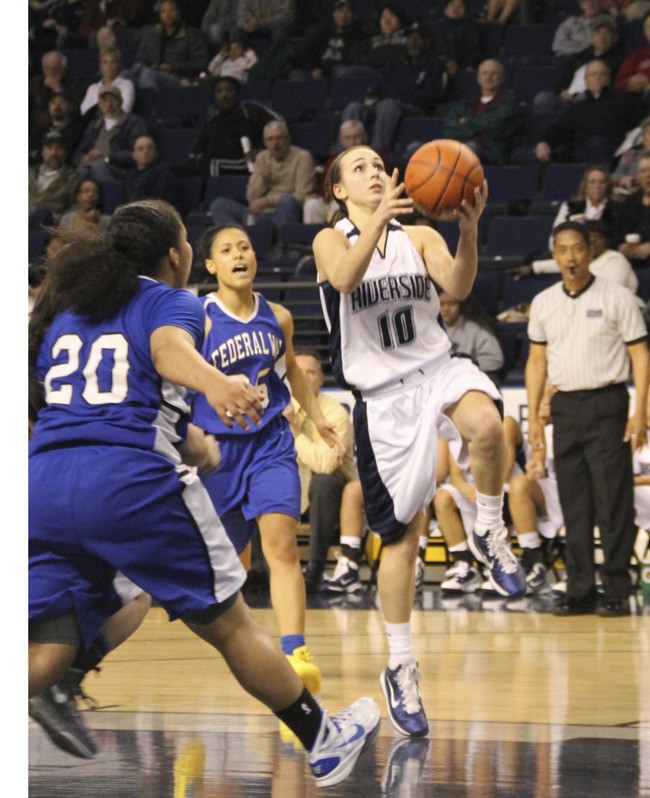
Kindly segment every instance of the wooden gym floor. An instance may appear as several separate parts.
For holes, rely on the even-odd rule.
[[[320,791],[315,787],[299,746],[279,732],[279,722],[239,687],[217,655],[178,623],[169,623],[160,608],[153,608],[136,634],[104,661],[100,674],[89,674],[83,686],[97,707],[83,714],[102,749],[93,761],[76,759],[56,750],[37,725],[29,721],[29,798],[261,798],[300,798],[314,795],[414,798],[650,798],[650,609],[632,599],[633,616],[605,620],[597,617],[557,618],[550,614],[551,597],[510,606],[502,601],[443,599],[436,584],[427,584],[417,600],[412,622],[415,648],[423,675],[421,690],[431,729],[428,739],[411,740],[398,736],[388,721],[377,677],[387,662],[387,648],[374,588],[352,598],[309,597],[307,624],[308,643],[323,674],[322,700],[327,709],[336,711],[364,693],[377,698],[384,713],[380,734],[372,749],[362,756],[351,776],[339,786]],[[246,597],[261,623],[275,634],[275,620],[265,592]]]

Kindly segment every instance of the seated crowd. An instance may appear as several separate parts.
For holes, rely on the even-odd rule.
[[[548,246],[520,237],[514,262],[487,245],[496,214],[519,219],[539,216],[547,239],[556,225],[567,220],[583,222],[588,232],[592,273],[620,283],[636,294],[644,307],[650,295],[650,137],[650,9],[634,3],[580,0],[580,15],[567,3],[438,1],[417,17],[397,4],[362,3],[357,0],[225,3],[176,0],[83,0],[77,4],[30,2],[29,164],[30,291],[35,291],[46,265],[53,230],[86,225],[105,226],[116,204],[146,197],[166,199],[178,208],[189,230],[233,222],[264,231],[269,241],[268,260],[287,261],[284,230],[306,224],[305,238],[332,219],[333,206],[323,194],[323,178],[335,154],[365,141],[382,155],[387,168],[404,169],[412,152],[429,138],[454,138],[469,145],[495,177],[505,168],[514,184],[532,164],[537,174],[532,192],[484,215],[479,246],[481,280],[468,302],[441,295],[442,318],[457,355],[470,357],[499,384],[506,383],[523,355],[526,311],[545,274],[559,272]],[[364,512],[353,467],[339,474],[315,457],[308,435],[293,421],[309,476],[306,503],[320,532],[312,538],[306,586],[311,593],[320,589],[329,544],[340,535],[344,555],[330,583],[332,592],[357,591]],[[551,450],[548,463],[534,463],[530,452],[511,463],[509,508],[531,591],[546,590],[550,544],[562,524],[553,495]],[[472,485],[452,460],[448,464],[432,509],[450,553],[451,565],[445,581],[448,590],[473,594],[484,582],[468,550],[464,533],[471,523]],[[526,22],[554,32],[543,47],[522,59],[508,47]],[[564,185],[564,194],[548,199],[543,190],[552,166],[579,166],[581,175]],[[282,282],[298,274],[306,251],[303,240],[287,270],[272,264],[268,272]],[[518,338],[496,316],[518,306]],[[323,365],[307,340],[302,358],[319,372]],[[522,448],[520,429],[513,436],[513,450]],[[419,216],[403,220],[436,225],[435,221]],[[529,5],[547,7],[529,20]],[[193,272],[196,284],[204,278],[199,263]],[[529,530],[531,516],[543,522]]]

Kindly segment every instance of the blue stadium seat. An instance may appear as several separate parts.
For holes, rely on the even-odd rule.
[[[513,65],[514,71],[511,83],[516,98],[520,101],[531,103],[536,95],[542,91],[554,90],[562,74],[563,64],[559,60],[553,63],[541,65],[535,64],[519,63]]]
[[[268,258],[270,253],[273,241],[273,229],[270,225],[262,224],[257,225],[253,224],[244,226],[250,239],[258,261],[258,270],[260,265],[260,262]]]
[[[203,205],[207,208],[213,199],[220,197],[226,197],[246,204],[246,189],[249,178],[247,175],[221,175],[209,177],[206,183],[204,194]]]
[[[332,119],[317,120],[319,121],[295,122],[290,125],[290,129],[292,141],[296,146],[301,147],[309,151],[317,162],[323,162],[327,160],[330,155],[334,139]]]
[[[158,149],[161,160],[170,164],[182,164],[188,162],[190,155],[190,149],[197,137],[197,133],[194,128],[186,127],[169,127],[165,126],[156,131],[156,138],[158,145]]]
[[[551,222],[546,216],[527,216],[523,217],[509,216],[495,216],[490,219],[485,246],[481,254],[486,257],[493,257],[498,256],[523,262],[527,256],[547,249]]]
[[[399,128],[398,137],[393,149],[396,156],[401,157],[408,146],[416,142],[424,143],[436,139],[444,138],[444,121],[442,117],[406,117],[402,119]]]
[[[556,27],[553,23],[543,24],[509,25],[505,28],[501,45],[501,60],[507,64],[507,62],[528,63],[551,63],[553,56],[551,46]]]
[[[102,201],[104,212],[109,215],[113,214],[115,208],[121,204],[123,200],[124,190],[124,180],[110,180],[101,182]]]
[[[273,110],[284,118],[288,123],[312,120],[324,107],[329,94],[329,81],[325,79],[294,80],[286,79],[276,79],[271,86],[270,104]]]
[[[201,206],[203,191],[203,181],[201,177],[197,175],[175,177],[175,192],[176,200],[175,204],[181,214],[184,218],[193,211],[198,210]]]
[[[315,234],[328,225],[320,224],[296,223],[283,225],[279,228],[277,242],[279,246],[289,250],[296,250],[310,252]]]
[[[266,104],[270,103],[271,89],[271,81],[264,79],[257,79],[250,76],[246,83],[242,84],[241,91],[241,101],[254,101]]]
[[[519,277],[511,273],[507,273],[504,277],[502,304],[504,309],[510,308],[520,304],[529,304],[535,296],[543,290],[556,283],[561,279],[561,274],[536,274]]]
[[[476,79],[476,70],[463,70],[458,72],[450,78],[445,97],[445,101],[456,101],[473,97],[478,94],[479,88]]]
[[[506,214],[513,203],[528,200],[534,196],[537,190],[539,175],[538,163],[529,163],[518,165],[486,166],[484,170],[489,192],[486,213],[491,215]]]
[[[204,116],[211,97],[210,83],[203,83],[195,86],[190,86],[167,88],[162,89],[157,92],[154,101],[153,115],[158,122],[170,126],[195,126]]]
[[[45,245],[50,235],[43,229],[39,227],[35,228],[30,227],[28,231],[28,263],[33,264],[44,254]]]
[[[537,199],[549,202],[562,202],[574,196],[584,173],[590,163],[569,163],[549,162],[544,173],[542,186]]]
[[[351,101],[363,101],[368,89],[377,83],[377,77],[362,77],[332,78],[329,96],[331,111],[340,113]]]
[[[472,289],[472,294],[489,314],[493,316],[500,311],[503,276],[502,272],[498,271],[479,271],[476,276]]]

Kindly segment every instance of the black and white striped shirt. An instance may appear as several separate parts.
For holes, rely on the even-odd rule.
[[[561,281],[538,294],[531,303],[528,333],[531,342],[546,345],[547,371],[549,381],[563,391],[589,390],[626,382],[630,379],[630,365],[626,346],[640,341],[647,337],[647,329],[634,295],[627,288],[602,278],[594,278],[587,286],[572,296],[564,287]]]

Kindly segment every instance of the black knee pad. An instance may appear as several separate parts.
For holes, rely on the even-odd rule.
[[[213,622],[231,607],[235,602],[239,593],[237,592],[224,601],[212,605],[204,610],[186,614],[181,619],[193,624],[207,626]]]
[[[78,649],[81,643],[81,638],[74,613],[69,613],[52,619],[38,619],[29,622],[28,638],[29,642],[46,644],[51,643],[56,643],[70,645]]]

